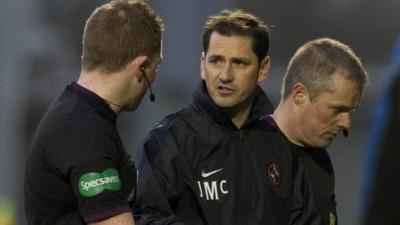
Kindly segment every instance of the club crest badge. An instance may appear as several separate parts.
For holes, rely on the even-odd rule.
[[[330,225],[336,225],[337,224],[336,221],[336,215],[334,213],[330,212]]]
[[[275,163],[273,162],[268,165],[266,169],[266,174],[269,181],[273,186],[279,186],[281,183],[281,172],[279,166]]]

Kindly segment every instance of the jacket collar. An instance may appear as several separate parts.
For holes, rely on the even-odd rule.
[[[205,114],[217,123],[227,127],[237,129],[233,123],[227,109],[222,108],[217,106],[212,99],[208,92],[206,85],[203,80],[193,95],[193,102],[192,106],[198,109],[201,113]],[[271,114],[273,111],[273,106],[263,90],[258,86],[257,86],[252,108],[248,120],[244,123],[243,128],[250,124],[256,120],[259,120],[260,117],[266,114]]]

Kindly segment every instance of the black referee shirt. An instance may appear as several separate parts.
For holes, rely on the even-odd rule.
[[[290,225],[337,225],[336,202],[334,192],[334,172],[331,160],[326,150],[327,149],[320,149],[298,146],[289,141],[281,131],[282,136],[284,136],[289,147],[297,163],[293,189],[293,199],[290,220]],[[270,115],[265,115],[260,119],[268,123],[277,127],[276,123]]]
[[[96,94],[74,83],[68,86],[59,98],[50,106],[38,127],[33,140],[30,153],[26,163],[25,186],[25,207],[28,224],[37,225],[43,224],[54,225],[62,224],[75,225],[84,224],[105,219],[131,210],[131,202],[134,196],[134,190],[136,178],[136,174],[134,166],[123,146],[116,128],[116,115],[106,103]]]
[[[298,160],[298,167],[294,190],[294,199],[291,216],[291,225],[337,225],[336,204],[334,190],[334,173],[331,161],[326,149],[303,148],[290,143],[289,144],[295,156]]]

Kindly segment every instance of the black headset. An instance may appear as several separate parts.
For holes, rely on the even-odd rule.
[[[152,91],[151,84],[149,81],[145,72],[145,67],[143,64],[140,68],[141,69],[141,73],[142,77],[144,77],[146,83],[147,81],[148,86],[150,90],[150,93],[149,98],[151,102],[154,102],[155,100],[155,96]]]

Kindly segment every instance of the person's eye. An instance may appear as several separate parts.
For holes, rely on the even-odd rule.
[[[208,62],[211,64],[216,65],[220,65],[224,62],[222,60],[218,59],[214,58],[216,59],[210,59]]]
[[[240,67],[244,67],[248,65],[247,63],[243,62],[239,62],[236,64]]]
[[[250,64],[246,62],[241,60],[238,60],[233,62],[235,66],[239,68],[243,68],[247,66],[248,65]]]

